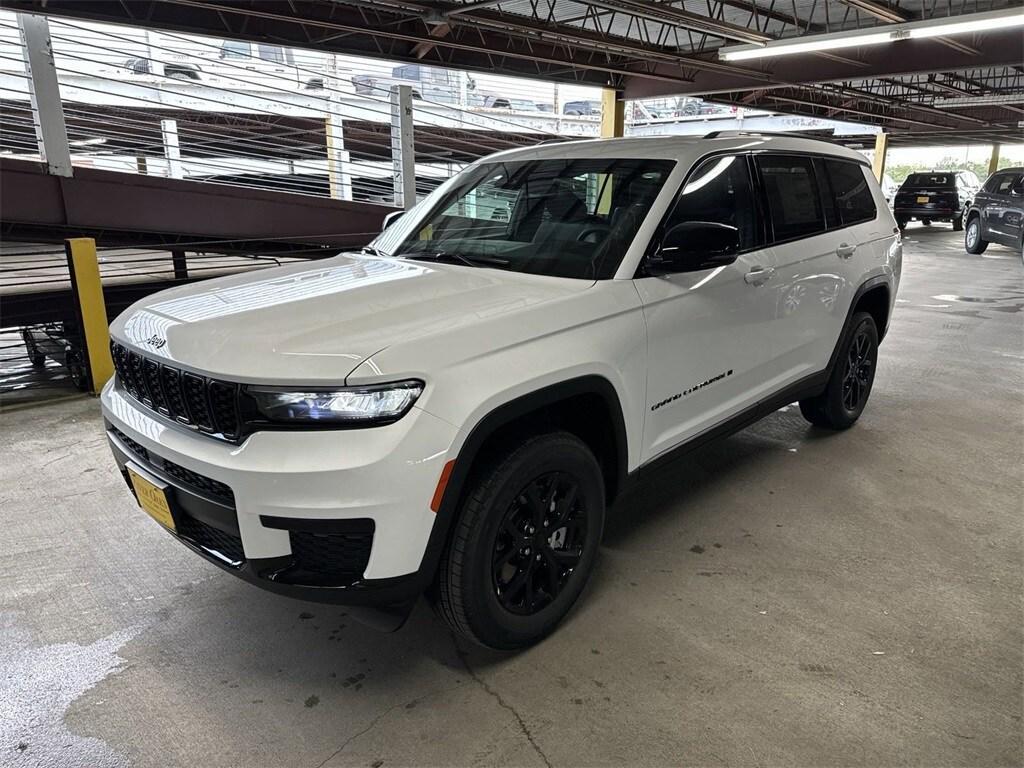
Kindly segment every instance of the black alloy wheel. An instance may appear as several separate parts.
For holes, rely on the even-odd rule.
[[[866,398],[874,376],[874,343],[865,326],[861,326],[850,345],[846,361],[842,386],[842,405],[848,412],[856,412]]]
[[[475,468],[464,492],[451,538],[441,557],[435,585],[427,594],[441,616],[455,632],[470,640],[493,649],[513,650],[529,646],[549,634],[566,616],[582,592],[594,567],[603,529],[606,498],[602,469],[591,449],[576,435],[560,431],[526,437],[521,442],[509,441],[504,451],[496,448]]]
[[[553,602],[558,596],[581,559],[587,532],[587,517],[580,498],[578,481],[564,473],[554,472],[536,478],[518,493],[507,511],[495,541],[492,556],[492,574],[495,593],[502,607],[514,614],[532,615]]]
[[[800,410],[805,419],[816,426],[834,430],[846,429],[855,423],[863,411],[871,392],[877,363],[878,347],[878,331],[873,317],[868,312],[856,312],[851,321],[849,330],[839,347],[828,382],[821,394],[799,401]]]

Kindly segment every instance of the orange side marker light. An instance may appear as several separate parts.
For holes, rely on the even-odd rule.
[[[430,504],[431,510],[437,513],[441,504],[447,484],[450,478],[455,462],[454,460],[450,460],[444,466],[440,475],[439,480]]]

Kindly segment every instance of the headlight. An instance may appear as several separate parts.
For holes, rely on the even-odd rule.
[[[247,387],[246,392],[253,400],[259,418],[270,422],[282,424],[321,423],[325,425],[352,426],[392,423],[405,415],[423,391],[423,381],[409,380],[372,386],[335,388],[331,390],[257,387]]]

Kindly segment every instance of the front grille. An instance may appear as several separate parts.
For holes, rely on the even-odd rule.
[[[203,549],[219,555],[224,560],[236,567],[240,566],[245,560],[243,546],[240,538],[209,525],[185,513],[180,512],[175,515],[175,523],[178,535]]]
[[[126,392],[147,407],[182,424],[195,427],[204,432],[221,436],[229,440],[235,440],[241,435],[238,411],[239,385],[197,375],[143,356],[114,341],[111,346],[112,357],[119,382]]]
[[[372,522],[368,521],[371,529],[365,532],[341,533],[314,533],[302,531],[290,531],[290,539],[292,552],[296,567],[302,570],[328,577],[361,577],[369,560],[373,537]]]
[[[214,500],[234,508],[234,499],[233,492],[228,485],[188,469],[166,459],[156,456],[116,427],[110,426],[109,428],[122,444],[155,469],[161,470],[187,488]]]

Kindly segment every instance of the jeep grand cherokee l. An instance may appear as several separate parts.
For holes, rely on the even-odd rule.
[[[174,288],[139,301],[110,327],[117,374],[101,393],[108,438],[117,462],[142,507],[182,543],[223,569],[269,590],[308,599],[356,605],[397,627],[422,592],[457,632],[493,648],[520,648],[547,635],[574,604],[594,567],[607,505],[657,461],[744,426],[794,400],[810,423],[833,430],[851,427],[866,405],[900,276],[902,248],[894,220],[862,156],[840,147],[808,139],[722,133],[713,136],[582,141],[509,151],[485,158],[451,179],[387,228],[364,252]]]
[[[919,220],[927,226],[936,221],[951,222],[954,231],[962,230],[964,213],[978,191],[980,184],[976,175],[969,171],[932,171],[910,174],[897,191],[894,199],[893,210],[896,221],[902,230],[910,220]]]
[[[969,254],[982,254],[992,242],[1015,249],[1024,256],[1024,168],[1006,168],[991,175],[965,214],[965,249]]]

